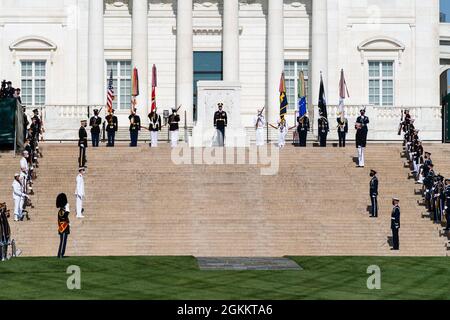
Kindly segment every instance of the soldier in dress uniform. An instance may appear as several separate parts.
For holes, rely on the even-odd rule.
[[[434,223],[441,224],[444,215],[445,193],[444,177],[441,175],[437,175],[435,184],[434,189]]]
[[[34,122],[35,127],[33,128],[33,132],[35,135],[36,142],[39,142],[40,136],[40,135],[42,132],[42,122],[39,115],[39,110],[34,108],[33,113],[32,121],[35,120],[35,124]]]
[[[378,191],[378,179],[376,175],[378,173],[374,170],[371,170],[370,173],[371,180],[370,181],[370,188],[371,208],[370,216],[373,217],[378,217],[378,205],[377,201]]]
[[[257,110],[257,115],[253,118],[253,123],[255,127],[256,142],[256,146],[262,146],[265,144],[264,131],[264,130],[266,123],[265,117],[263,113],[264,109],[264,108]]]
[[[90,120],[91,133],[92,145],[94,147],[99,147],[100,131],[102,120],[100,116],[99,118],[99,111],[98,109],[94,109],[94,116],[91,117]]]
[[[215,112],[214,117],[214,127],[216,128],[217,132],[218,145],[220,146],[224,146],[225,136],[225,129],[227,126],[227,114],[223,109],[223,103],[218,103],[218,111]]]
[[[307,114],[305,114],[301,117],[297,117],[297,124],[298,122],[297,130],[299,138],[299,146],[302,147],[306,147],[307,137],[308,131],[310,131],[310,123],[309,118]]]
[[[392,200],[393,208],[391,215],[391,228],[392,232],[393,248],[390,250],[399,250],[399,239],[400,219],[400,214],[399,199],[394,197]]]
[[[324,112],[321,109],[319,112],[318,127],[318,131],[319,137],[320,147],[326,147],[327,141],[327,137],[329,130],[329,125],[328,120],[325,116]]]
[[[432,200],[432,193],[434,185],[434,178],[435,176],[433,167],[435,166],[432,163],[427,166],[428,170],[427,171],[427,176],[424,178],[423,183],[425,194],[425,205],[427,209],[427,212],[430,213],[430,217],[432,220],[433,216],[432,211],[433,207]]]
[[[30,124],[29,120],[28,119],[28,115],[26,113],[26,108],[24,105],[22,109],[23,113],[23,137],[24,139],[27,138],[27,134],[28,128]]]
[[[86,157],[86,150],[88,146],[87,133],[86,129],[87,125],[87,120],[81,120],[81,126],[79,130],[79,138],[78,142],[79,150],[79,156],[78,160],[79,164],[79,167],[85,167],[87,162]]]
[[[173,148],[177,147],[179,138],[179,127],[180,117],[178,113],[178,109],[182,107],[181,106],[177,109],[178,108],[172,108],[172,114],[169,116],[168,121],[170,134],[171,146]]]
[[[346,136],[348,132],[348,121],[346,117],[344,116],[341,117],[341,113],[338,113],[337,122],[338,126],[337,127],[339,142],[339,147],[345,147],[346,143]]]
[[[138,134],[141,129],[141,121],[140,117],[136,114],[136,110],[137,109],[133,108],[129,117],[130,123],[129,132],[130,130],[130,141],[131,139],[130,147],[136,147],[137,145],[138,138]]]
[[[1,261],[5,261],[7,259],[7,255],[8,245],[10,243],[11,237],[11,231],[8,219],[10,217],[9,210],[8,211],[5,203],[1,203],[0,206],[0,259]]]
[[[14,207],[14,221],[24,220],[23,219],[23,204],[25,200],[25,198],[30,198],[27,194],[23,192],[23,188],[21,183],[20,180],[20,175],[21,174],[17,173],[14,176],[14,180],[12,184],[13,193]]]
[[[444,191],[445,201],[445,206],[444,206],[446,221],[446,226],[445,231],[449,231],[450,229],[450,179],[445,179],[445,187]]]
[[[277,121],[277,125],[275,126],[271,124],[269,124],[271,127],[278,130],[278,145],[279,149],[284,148],[285,144],[286,137],[288,133],[289,130],[296,127],[296,126],[289,128],[285,115],[281,115],[279,120]]]
[[[153,111],[148,114],[149,121],[149,129],[151,136],[151,140],[150,147],[158,147],[158,133],[161,129],[161,117],[157,112],[157,111],[156,107]]]
[[[56,206],[58,210],[58,233],[60,237],[60,242],[57,257],[60,258],[64,258],[67,242],[68,235],[70,234],[70,225],[69,216],[70,212],[68,207],[68,203],[66,194],[62,193],[57,196],[56,202]]]
[[[113,108],[110,113],[104,118],[107,122],[106,130],[108,138],[108,142],[107,147],[114,147],[115,143],[115,135],[118,130],[118,119],[114,114],[115,110]]]
[[[357,167],[364,167],[365,163],[364,162],[364,148],[366,147],[368,130],[367,124],[369,123],[369,119],[365,114],[365,109],[361,109],[360,112],[360,116],[357,118],[355,126],[356,132],[356,147],[358,151],[358,163]]]

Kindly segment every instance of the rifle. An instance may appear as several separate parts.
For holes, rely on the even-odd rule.
[[[258,117],[255,127],[256,130],[258,127],[258,125],[260,121],[260,117],[261,117],[265,109],[265,107],[263,107],[263,109],[258,113]]]
[[[401,121],[399,125],[398,131],[398,135],[401,135],[401,132],[403,124],[403,110],[401,110]]]

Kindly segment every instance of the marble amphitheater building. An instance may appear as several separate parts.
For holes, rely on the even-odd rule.
[[[140,94],[137,98],[138,112],[146,123],[151,94],[153,64],[157,69],[157,102],[159,113],[181,104],[182,126],[190,130],[201,122],[213,125],[209,115],[215,108],[218,101],[222,101],[233,119],[251,136],[253,127],[252,120],[258,109],[264,106],[267,118],[274,124],[279,116],[279,84],[281,73],[285,73],[288,101],[288,123],[293,126],[296,109],[299,71],[303,70],[307,81],[309,114],[316,126],[320,71],[323,75],[331,125],[331,138],[336,137],[335,120],[339,98],[339,70],[344,69],[350,97],[346,99],[346,112],[350,122],[354,122],[360,108],[365,107],[371,120],[369,139],[379,141],[398,140],[397,129],[402,109],[409,109],[424,140],[440,141],[447,138],[446,109],[442,107],[442,99],[447,93],[447,71],[450,67],[450,26],[441,12],[439,0],[131,0],[1,0],[0,5],[0,77],[13,81],[14,87],[22,87],[22,102],[29,108],[42,108],[45,117],[47,139],[75,139],[79,120],[88,116],[94,106],[101,106],[106,104],[107,80],[112,69],[116,97],[114,104],[121,125],[126,132],[131,98],[131,76],[134,66],[139,70]]]

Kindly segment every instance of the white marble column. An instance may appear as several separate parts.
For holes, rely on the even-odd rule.
[[[224,0],[223,21],[223,59],[224,69],[223,71],[224,81],[238,82],[240,78],[239,73],[239,65],[240,61],[239,56],[239,0]]]
[[[279,83],[281,75],[284,70],[284,13],[283,0],[268,0],[268,41],[267,46],[268,50],[267,83],[267,100],[266,107],[268,110],[268,121],[274,123],[279,117]]]
[[[176,79],[176,103],[177,107],[182,104],[181,115],[184,116],[184,110],[186,111],[187,125],[190,126],[193,124],[193,21],[193,4],[192,0],[177,0],[177,26]]]
[[[106,103],[105,98],[105,83],[104,79],[105,75],[104,68],[105,63],[104,56],[104,5],[103,0],[89,0],[89,12],[88,23],[89,27],[88,32],[88,104],[93,105],[102,105]]]
[[[148,115],[149,95],[148,87],[152,84],[149,83],[148,66],[148,0],[133,0],[132,15],[132,68],[136,67],[138,69],[139,81],[139,95],[136,100],[137,113],[141,118],[141,122],[145,124]]]
[[[320,72],[322,72],[324,85],[326,94],[328,93],[328,56],[327,13],[327,0],[314,0],[312,3],[312,53],[310,59],[310,75],[311,97],[310,102],[312,106],[317,106],[318,102],[320,83]]]

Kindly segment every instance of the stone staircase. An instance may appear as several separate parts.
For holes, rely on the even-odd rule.
[[[55,199],[58,192],[65,192],[69,197],[71,212],[71,232],[66,255],[80,256],[161,255],[232,256],[335,255],[373,255],[446,256],[446,238],[440,237],[437,227],[428,220],[421,217],[422,207],[416,203],[420,196],[414,195],[415,183],[407,178],[408,169],[404,168],[400,144],[370,144],[366,151],[366,168],[356,168],[353,159],[357,150],[350,144],[346,149],[330,148],[295,148],[289,145],[280,152],[278,175],[260,175],[264,164],[190,165],[175,165],[171,158],[171,150],[166,143],[154,150],[143,144],[136,148],[128,148],[125,143],[113,148],[88,148],[88,169],[85,181],[86,185],[85,218],[79,221],[75,217],[75,199],[74,195],[78,150],[75,144],[46,144],[42,146],[44,154],[34,187],[36,194],[32,197],[35,209],[30,210],[32,221],[11,222],[14,237],[25,256],[55,256],[59,239],[57,232]],[[4,199],[12,206],[11,185],[14,172],[18,170],[19,159],[4,153],[0,155],[0,200]],[[392,252],[389,247],[391,199],[394,195],[401,198],[400,252]],[[379,219],[369,219],[367,208],[370,203],[368,192],[370,167],[376,169],[380,180]],[[443,145],[425,146],[432,152],[438,171],[450,174],[450,166],[444,162],[450,153],[450,148]]]

